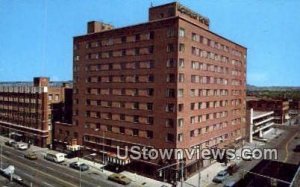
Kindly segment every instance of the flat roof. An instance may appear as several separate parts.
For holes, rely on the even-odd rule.
[[[156,20],[149,21],[136,24],[126,26],[122,27],[114,28],[109,30],[105,30],[100,32],[91,33],[87,33],[82,35],[78,35],[73,37],[75,39],[83,38],[84,37],[93,35],[97,35],[101,33],[107,33],[115,31],[124,29],[128,29],[145,25],[158,22],[175,19],[181,19],[194,25],[201,29],[206,31],[211,34],[216,36],[226,41],[236,45],[244,49],[246,49],[248,48],[244,46],[233,41],[218,34],[208,29],[203,28],[196,24],[183,17],[179,16],[172,16],[174,17],[169,17]]]
[[[293,183],[295,178],[298,173],[299,167],[298,165],[271,160],[261,160],[254,168],[249,171],[246,171],[246,175],[236,184],[236,186],[253,187],[253,183],[254,184],[256,184],[254,186],[271,186],[271,182],[270,178],[276,179],[277,185],[278,186],[285,187],[289,187]]]
[[[273,111],[253,111],[253,117],[256,118],[262,116],[268,115],[274,113]]]

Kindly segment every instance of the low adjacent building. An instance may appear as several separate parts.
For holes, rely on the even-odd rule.
[[[292,100],[290,101],[289,102],[289,114],[292,118],[298,115],[299,113],[300,115],[300,101],[298,100]]]
[[[290,117],[289,116],[289,102],[286,100],[267,99],[253,98],[247,98],[247,110],[249,110],[252,108],[256,111],[274,111],[274,123],[281,124],[282,124],[288,121]]]
[[[45,147],[52,144],[52,123],[57,120],[64,120],[71,121],[71,117],[73,117],[65,110],[71,107],[65,101],[66,92],[72,93],[72,88],[67,84],[59,84],[49,83],[49,78],[45,77],[35,77],[32,83],[21,83],[19,82],[2,84],[0,87],[0,133],[16,140],[31,143],[43,147]]]
[[[249,138],[249,142],[252,143],[253,139],[258,138],[263,138],[264,133],[268,132],[273,127],[274,123],[274,112],[272,111],[255,111],[252,109],[251,109],[247,111],[247,121],[249,126],[248,127],[246,131]]]

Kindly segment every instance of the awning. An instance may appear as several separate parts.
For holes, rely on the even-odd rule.
[[[72,151],[76,151],[80,150],[81,146],[79,145],[67,145],[67,150]]]
[[[109,162],[114,164],[123,165],[123,166],[128,164],[130,163],[130,159],[127,157],[125,158],[121,157],[117,157],[119,156],[113,153],[108,152],[106,155],[107,158],[105,159]]]

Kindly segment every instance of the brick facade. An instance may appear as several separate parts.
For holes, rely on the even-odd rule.
[[[87,35],[74,37],[74,65],[73,123],[72,127],[78,132],[77,142],[84,147],[86,152],[109,153],[116,153],[116,146],[122,147],[135,145],[158,148],[179,148],[214,147],[223,146],[243,139],[245,134],[246,94],[246,48],[210,31],[208,19],[177,3],[172,3],[149,8],[149,22],[127,27],[115,29],[111,26],[101,27],[104,23],[94,22],[89,22]],[[131,162],[131,168],[153,176],[157,175],[156,169],[167,163],[176,162],[176,160],[140,160]],[[200,160],[186,160],[186,176],[205,164]]]

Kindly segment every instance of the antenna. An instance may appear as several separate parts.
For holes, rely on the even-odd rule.
[[[153,2],[151,0],[150,7],[153,7]]]

